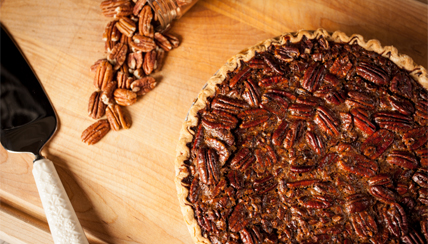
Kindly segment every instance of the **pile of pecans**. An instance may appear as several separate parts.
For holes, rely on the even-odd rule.
[[[155,79],[149,75],[160,68],[166,52],[178,47],[179,43],[178,38],[170,34],[160,33],[155,31],[160,24],[157,15],[144,0],[104,0],[100,6],[104,16],[114,18],[106,26],[103,35],[107,57],[97,61],[91,66],[90,71],[95,73],[94,84],[96,89],[89,98],[88,111],[89,116],[98,121],[88,127],[81,135],[82,141],[90,145],[98,142],[112,129],[116,131],[122,128],[127,129],[131,127],[131,120],[124,107],[134,104],[139,96],[143,96],[154,88],[157,83]],[[105,115],[107,119],[102,119]]]

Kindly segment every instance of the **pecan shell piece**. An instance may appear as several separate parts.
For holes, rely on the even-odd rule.
[[[125,129],[129,129],[131,125],[131,122],[130,117],[123,109],[120,105],[115,104],[113,105],[109,105],[106,109],[106,115],[110,125],[113,130],[117,131],[121,129],[121,128]]]
[[[107,119],[101,119],[103,120],[99,120],[93,124],[83,131],[81,136],[81,140],[89,145],[90,145],[94,144],[98,142],[109,132],[110,128],[109,124]]]
[[[88,113],[90,117],[94,119],[98,119],[104,116],[105,112],[105,109],[106,105],[102,102],[101,97],[101,93],[100,91],[97,91],[93,92],[89,99],[88,108]]]

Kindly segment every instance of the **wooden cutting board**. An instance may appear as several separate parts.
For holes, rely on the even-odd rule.
[[[427,3],[410,0],[385,0],[371,1],[351,0],[279,1],[275,0],[239,1],[201,0],[180,20],[176,22],[171,30],[182,42],[179,48],[169,53],[161,71],[154,75],[159,82],[157,87],[129,108],[133,122],[132,129],[109,133],[100,143],[89,147],[80,141],[81,132],[94,121],[87,117],[87,101],[94,89],[92,83],[93,75],[88,68],[97,60],[105,57],[102,33],[108,19],[102,16],[99,8],[100,0],[1,0],[0,20],[11,32],[29,60],[47,92],[59,116],[59,128],[55,136],[42,152],[53,161],[84,229],[92,243],[193,243],[179,209],[173,180],[175,175],[174,165],[175,151],[181,125],[192,102],[204,84],[228,58],[245,48],[282,33],[303,29],[325,28],[329,31],[341,30],[348,34],[359,33],[368,39],[377,38],[384,45],[394,45],[402,53],[410,55],[416,63],[427,67]],[[29,155],[8,153],[0,147],[0,238],[12,243],[52,243],[41,202],[31,173],[33,157]]]

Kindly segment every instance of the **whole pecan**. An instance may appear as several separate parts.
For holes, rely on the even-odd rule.
[[[152,51],[146,53],[144,57],[144,61],[142,67],[144,71],[145,74],[148,75],[152,73],[157,67],[157,60],[156,58],[157,54],[156,50],[152,50]]]
[[[360,62],[356,67],[356,73],[360,76],[367,80],[372,82],[378,85],[389,85],[389,77],[386,71],[379,67],[375,65],[367,63],[368,62]]]
[[[114,98],[117,104],[121,105],[122,106],[128,106],[135,103],[137,99],[137,95],[136,93],[126,89],[124,89],[119,88],[114,91]]]
[[[392,150],[389,154],[386,160],[388,163],[397,165],[405,168],[412,169],[416,169],[419,165],[417,160],[415,156],[411,152],[402,150]]]
[[[113,68],[111,64],[106,60],[102,60],[104,61],[101,61],[97,68],[96,74],[94,80],[94,87],[100,90],[104,90],[107,85],[107,84],[111,82],[113,78]]]
[[[101,119],[103,120],[99,120],[93,124],[83,131],[81,136],[81,140],[89,145],[95,144],[99,141],[109,132],[110,128],[109,124],[107,119]]]
[[[113,105],[109,105],[106,109],[106,115],[110,125],[112,129],[116,131],[120,130],[120,128],[129,129],[131,125],[131,121],[130,118],[127,113],[124,112],[122,107],[119,105],[115,104]]]
[[[139,79],[133,81],[130,86],[130,89],[134,92],[139,96],[145,95],[146,94],[153,89],[156,85],[157,84],[155,79],[152,77],[146,76],[146,77]]]
[[[382,155],[389,146],[393,143],[394,139],[394,134],[391,132],[384,129],[380,129],[374,133],[370,136],[362,143],[360,148],[362,153],[366,156],[371,159],[375,159]]]
[[[156,43],[155,42],[152,38],[144,36],[139,34],[136,34],[132,36],[133,37],[129,40],[129,44],[134,51],[148,52],[152,50],[156,47]]]
[[[94,92],[93,92],[89,99],[88,108],[88,113],[90,117],[94,119],[98,119],[105,115],[105,109],[106,105],[102,102],[101,97],[101,93],[100,91],[96,91]]]

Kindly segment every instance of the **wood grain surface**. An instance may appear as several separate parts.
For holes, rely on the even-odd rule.
[[[94,89],[92,85],[93,76],[88,69],[97,59],[105,57],[102,33],[108,19],[102,16],[99,8],[100,0],[1,0],[0,19],[17,41],[40,79],[59,116],[59,128],[55,136],[45,147],[43,154],[53,161],[84,229],[91,243],[193,243],[179,209],[174,182],[174,166],[175,150],[181,125],[192,102],[204,84],[228,58],[245,48],[282,33],[303,29],[325,28],[329,31],[341,30],[350,35],[354,33],[362,34],[366,39],[379,39],[383,45],[393,45],[402,53],[409,54],[417,64],[427,67],[427,5],[423,1],[407,0],[382,0],[372,1],[350,0],[279,1],[275,0],[251,1],[201,0],[173,26],[170,32],[177,35],[182,42],[180,47],[168,53],[162,70],[154,75],[159,82],[157,87],[129,108],[133,123],[131,129],[117,132],[112,131],[98,144],[89,147],[80,141],[80,133],[93,122],[87,115],[87,101]],[[13,243],[52,243],[41,202],[31,172],[33,159],[31,155],[9,153],[0,147],[0,238]]]

